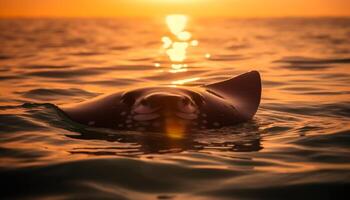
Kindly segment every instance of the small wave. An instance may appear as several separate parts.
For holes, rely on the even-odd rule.
[[[84,199],[88,198],[105,199],[132,199],[136,197],[142,199],[150,198],[155,199],[161,196],[182,197],[186,195],[192,198],[216,199],[221,198],[230,199],[234,198],[241,199],[303,199],[307,198],[328,199],[341,196],[347,198],[350,185],[348,181],[348,174],[341,170],[329,174],[329,170],[314,170],[302,173],[291,173],[286,170],[282,173],[262,172],[258,169],[272,163],[267,160],[262,160],[260,165],[253,159],[233,159],[224,165],[236,165],[236,167],[218,167],[227,160],[218,158],[213,160],[212,156],[189,153],[193,162],[180,155],[174,155],[172,159],[161,161],[150,158],[139,159],[127,158],[117,158],[89,159],[63,162],[39,167],[28,167],[16,169],[2,169],[0,174],[2,178],[2,196],[6,198],[21,198],[25,197],[46,198],[51,198],[59,196],[69,199]]]
[[[40,43],[40,38],[38,41],[38,38],[28,38],[26,39],[32,42],[39,42],[40,44],[38,47],[41,49],[59,48],[60,48],[76,46],[75,47],[86,45],[87,41],[85,39],[81,38],[73,38],[69,39],[67,38],[61,41],[47,41],[44,43]],[[32,40],[34,41],[31,41]]]
[[[263,86],[272,87],[276,87],[285,85],[288,83],[278,81],[264,80],[262,80],[262,82]]]
[[[139,193],[141,198],[148,196],[147,193],[152,193],[156,196],[160,193],[165,194],[170,193],[189,192],[189,188],[199,190],[203,187],[193,185],[193,183],[200,183],[202,179],[209,181],[214,177],[217,179],[238,176],[234,171],[226,169],[213,169],[202,167],[194,169],[179,165],[174,165],[170,163],[154,162],[149,162],[141,160],[121,158],[117,159],[93,159],[76,161],[53,164],[49,166],[27,168],[12,170],[2,170],[1,175],[2,181],[7,184],[2,184],[3,190],[2,197],[27,197],[29,196],[38,198],[53,197],[58,194],[73,198],[82,199],[94,197],[98,199],[115,199],[121,196],[127,199],[132,197],[133,191]]]
[[[250,58],[242,55],[237,54],[235,55],[211,55],[210,59],[209,57],[208,59],[212,61],[232,61],[245,60]]]
[[[23,76],[19,75],[6,75],[8,76],[4,75],[6,76],[0,76],[0,81],[3,81],[15,79],[20,79],[25,78]]]
[[[323,79],[334,79],[345,80],[349,81],[350,79],[349,80],[350,75],[346,73],[327,73],[323,74],[318,74],[318,78],[319,77]]]
[[[129,46],[112,46],[108,48],[111,50],[113,50],[122,51],[127,50],[133,47]]]
[[[104,73],[100,70],[96,70],[88,69],[90,70],[83,69],[80,69],[76,70],[43,70],[26,73],[25,74],[25,75],[30,76],[34,76],[59,79],[64,79],[77,77],[86,76],[91,76]]]
[[[153,80],[162,81],[169,81],[169,83],[176,80],[189,78],[189,76],[193,77],[194,76],[198,76],[206,71],[198,69],[194,69],[192,70],[180,73],[170,73],[170,72],[166,74],[164,73],[158,73],[154,75],[148,76],[143,77],[143,79],[150,80],[155,81]]]
[[[73,67],[73,65],[25,65],[21,67],[24,67],[22,68],[31,69],[65,69]]]
[[[232,45],[228,45],[226,48],[226,49],[233,50],[238,50],[245,49],[251,47],[247,44],[230,44]]]
[[[104,54],[100,52],[96,52],[90,51],[91,52],[85,51],[87,52],[80,52],[70,53],[67,55],[80,56],[92,56],[100,55]]]
[[[317,58],[299,57],[285,57],[285,58],[278,60],[274,61],[277,62],[279,62],[293,64],[298,64],[303,65],[314,64],[318,65],[319,64],[346,64],[350,63],[350,58],[335,58],[323,59]]]
[[[348,43],[348,39],[346,38],[336,37],[332,37],[332,35],[328,34],[308,34],[304,36],[304,38],[314,40],[318,42],[328,43],[334,46],[337,45],[347,44]]]
[[[41,88],[39,89],[35,89],[23,92],[17,92],[17,93],[22,95],[22,96],[30,99],[45,100],[49,101],[50,100],[63,97],[64,96],[71,96],[90,97],[94,97],[98,95],[98,93],[93,93],[80,89],[75,88],[65,89],[47,89]]]
[[[282,88],[283,90],[292,91],[302,92],[309,91],[313,91],[318,90],[318,88],[312,87],[286,87]]]
[[[27,149],[25,150],[13,148],[6,148],[0,147],[0,152],[2,156],[2,158],[7,158],[11,159],[15,158],[19,160],[31,160],[44,156],[45,154],[44,152],[27,150]],[[21,137],[16,137],[16,139],[19,139]]]
[[[122,86],[131,85],[145,81],[141,79],[135,79],[119,78],[117,79],[100,80],[92,81],[87,81],[84,83],[89,84],[103,85],[108,86]]]
[[[152,65],[118,65],[113,67],[115,71],[116,70],[123,70],[130,71],[128,70],[132,71],[145,70],[154,70],[154,66]]]
[[[16,132],[27,131],[31,131],[46,130],[46,128],[39,125],[21,116],[10,114],[0,114],[0,124],[1,130],[0,128],[0,133],[4,134]]]
[[[350,129],[346,129],[348,130],[332,130],[335,131],[326,135],[317,135],[309,137],[305,137],[298,139],[298,140],[294,142],[299,145],[303,145],[307,146],[327,148],[331,147],[333,148],[331,154],[334,151],[342,149],[344,150],[349,148],[350,138]],[[328,159],[323,160],[327,162]],[[350,155],[346,156],[349,157],[349,156]],[[344,160],[344,158],[341,159]],[[321,129],[323,128],[318,128]],[[341,152],[340,150],[339,153]]]
[[[244,182],[235,181],[236,185],[241,185],[237,187],[233,187],[233,183],[230,185],[224,186],[215,190],[209,192],[205,192],[201,195],[206,196],[212,196],[213,198],[244,199],[284,199],[288,200],[303,199],[332,199],[335,197],[344,197],[346,200],[348,195],[348,191],[350,188],[350,183],[343,183],[335,181],[326,183],[305,183],[285,184],[285,182],[297,182],[298,180],[305,179],[308,177],[312,177],[314,175],[312,173],[304,174],[304,176],[286,173],[285,175],[270,175],[273,177],[269,177],[269,182],[278,182],[277,179],[284,180],[282,184],[273,186],[269,184],[265,184],[265,186],[252,186],[254,185],[249,186],[249,181],[245,179],[240,180]],[[259,179],[259,180],[265,178],[264,175],[259,176],[255,177]],[[254,178],[254,175],[249,178]],[[318,172],[321,173],[327,173],[325,172]]]
[[[116,71],[116,70],[121,71],[135,71],[150,70],[154,70],[154,66],[152,65],[147,65],[143,64],[139,65],[135,64],[128,64],[124,65],[120,65],[110,66],[92,67],[85,68],[85,70],[89,71],[93,71],[104,72],[104,73]]]
[[[307,103],[302,103],[298,104],[296,103],[292,105],[285,104],[271,103],[262,105],[263,108],[266,109],[298,114],[314,116],[333,116],[346,117],[350,117],[350,102],[337,102],[339,103],[317,104],[311,105]]]
[[[304,92],[301,94],[310,95],[321,95],[326,96],[341,95],[349,95],[350,93],[350,91],[322,91],[318,92]]]
[[[5,55],[1,55],[0,53],[0,60],[5,60],[9,59],[14,58],[13,56]]]
[[[132,61],[138,61],[143,62],[150,61],[154,58],[149,57],[145,57],[143,58],[131,58],[127,60]]]
[[[300,65],[292,64],[294,65],[282,66],[280,67],[283,68],[293,70],[308,70],[306,71],[320,70],[332,68],[332,66],[326,65],[328,66],[324,65]]]

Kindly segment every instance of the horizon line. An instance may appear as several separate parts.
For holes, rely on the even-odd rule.
[[[226,15],[219,16],[221,15],[215,16],[195,16],[188,14],[184,13],[180,13],[174,12],[175,13],[171,13],[157,16],[143,16],[121,15],[118,16],[114,15],[108,15],[104,16],[96,15],[97,16],[90,15],[92,16],[84,15],[70,15],[72,16],[66,15],[68,16],[60,15],[55,16],[53,15],[41,15],[43,16],[35,15],[17,15],[1,16],[0,14],[0,19],[41,19],[45,18],[52,19],[59,18],[63,19],[82,18],[86,19],[93,18],[122,18],[120,19],[127,18],[156,18],[163,17],[168,15],[177,14],[185,15],[190,17],[193,18],[203,19],[208,18],[222,18],[243,19],[269,19],[290,18],[350,18],[350,14],[348,15],[298,15],[272,16],[274,15],[268,16],[224,16]]]

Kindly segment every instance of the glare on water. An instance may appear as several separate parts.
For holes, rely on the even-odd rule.
[[[195,39],[191,40],[193,35],[188,31],[186,31],[186,27],[188,23],[188,16],[179,14],[170,15],[166,16],[165,20],[168,28],[171,34],[172,35],[167,35],[162,37],[163,47],[167,56],[172,63],[169,72],[173,73],[186,72],[188,67],[186,61],[188,53],[188,49],[191,47],[197,46],[199,42]]]

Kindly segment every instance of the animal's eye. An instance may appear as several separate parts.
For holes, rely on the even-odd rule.
[[[191,103],[191,101],[187,98],[183,98],[182,101],[183,104],[187,105]]]
[[[197,105],[201,105],[204,104],[204,97],[201,95],[197,93],[193,93],[192,95],[191,93],[192,98]]]
[[[131,92],[124,92],[126,93],[122,94],[121,98],[121,102],[126,104],[130,106],[134,104],[135,102],[134,94]]]
[[[145,99],[143,99],[140,101],[140,105],[141,104],[145,106],[146,106],[150,103]]]

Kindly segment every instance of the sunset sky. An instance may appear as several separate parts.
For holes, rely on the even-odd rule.
[[[172,13],[181,13],[196,16],[219,16],[242,17],[274,17],[297,16],[350,16],[350,0],[0,0],[0,17],[109,17],[130,16],[134,17],[143,16],[153,16],[164,15]]]

